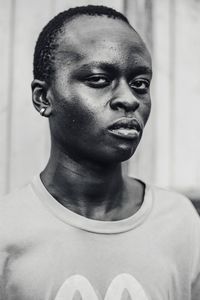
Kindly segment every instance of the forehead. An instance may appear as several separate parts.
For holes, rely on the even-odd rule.
[[[84,62],[88,60],[109,62],[116,63],[125,63],[130,64],[130,62],[138,64],[138,63],[142,63],[145,65],[151,66],[151,59],[148,51],[144,43],[138,34],[127,24],[123,21],[118,19],[109,18],[106,16],[79,16],[66,24],[61,35],[59,37],[58,43],[57,56],[63,64],[63,59],[69,64]]]

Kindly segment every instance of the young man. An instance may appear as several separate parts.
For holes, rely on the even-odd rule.
[[[131,300],[200,300],[200,221],[189,201],[180,195],[150,186],[136,179],[132,179],[122,176],[121,163],[133,155],[139,143],[150,112],[151,105],[150,94],[150,83],[152,74],[150,55],[144,43],[122,14],[105,7],[90,6],[71,9],[60,14],[48,23],[41,33],[36,45],[34,58],[33,103],[42,116],[49,118],[51,137],[51,152],[49,161],[45,169],[29,185],[1,200],[0,219],[0,263],[1,280],[0,285],[0,299],[19,300]]]

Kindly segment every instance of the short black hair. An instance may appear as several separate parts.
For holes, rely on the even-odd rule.
[[[62,31],[64,25],[73,19],[77,17],[82,15],[95,16],[106,16],[110,18],[122,20],[130,26],[129,22],[125,16],[117,11],[111,8],[103,6],[87,5],[89,6],[83,6],[71,8],[58,14],[54,18],[50,20],[40,33],[36,44],[34,53],[33,70],[34,79],[43,80],[50,83],[54,70],[54,66],[55,56],[56,50],[58,46],[58,36]]]

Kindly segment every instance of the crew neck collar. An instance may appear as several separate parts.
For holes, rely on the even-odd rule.
[[[105,221],[90,219],[74,212],[65,207],[56,200],[48,191],[45,187],[41,180],[39,175],[34,177],[34,178],[31,184],[33,190],[39,199],[44,205],[52,214],[63,222],[69,225],[89,232],[107,234],[120,233],[128,231],[137,227],[143,223],[146,219],[151,211],[153,199],[151,186],[144,184],[145,188],[144,199],[142,204],[138,211],[131,216],[127,218],[115,221]]]

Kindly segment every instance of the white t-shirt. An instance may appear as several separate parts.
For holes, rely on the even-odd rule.
[[[86,218],[67,209],[60,204],[47,192],[38,175],[33,182],[22,189],[3,198],[0,205],[0,300],[192,300],[200,300],[200,219],[189,201],[184,197],[178,194],[146,185],[144,201],[140,209],[132,216],[126,219],[118,221],[99,221]]]

